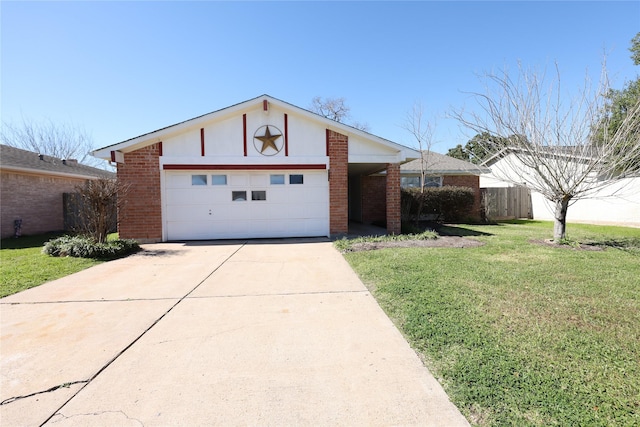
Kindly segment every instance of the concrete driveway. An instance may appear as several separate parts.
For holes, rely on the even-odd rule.
[[[0,424],[4,426],[33,425],[77,426],[202,425],[373,425],[466,426],[466,421],[331,243],[320,239],[291,240],[184,243],[145,245],[143,252],[121,260],[112,261],[0,300],[1,328]]]

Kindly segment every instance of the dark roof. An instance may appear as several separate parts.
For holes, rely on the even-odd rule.
[[[420,162],[422,161],[425,167],[425,173],[430,174],[455,175],[480,175],[484,173],[489,173],[490,171],[486,166],[482,166],[441,154],[427,151],[423,151],[423,160],[419,159],[400,165],[401,173],[418,173],[421,171]]]
[[[21,170],[40,172],[47,174],[66,175],[71,175],[90,178],[94,177],[109,178],[115,178],[115,173],[81,164],[74,160],[65,160],[9,146],[0,144],[0,169]]]

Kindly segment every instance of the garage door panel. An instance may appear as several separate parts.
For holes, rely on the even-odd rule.
[[[165,174],[165,232],[168,240],[187,240],[278,237],[327,236],[329,231],[328,180],[326,171],[303,171],[215,172],[227,175],[227,185],[214,185],[211,179],[207,179],[207,185],[192,186],[191,175],[211,175],[211,172],[191,171],[187,173],[168,170]],[[232,201],[232,191],[246,191],[247,201]],[[270,174],[285,175],[284,184],[270,184]],[[289,178],[290,174],[303,174],[303,184],[290,184]],[[266,191],[266,200],[251,200],[251,191]]]

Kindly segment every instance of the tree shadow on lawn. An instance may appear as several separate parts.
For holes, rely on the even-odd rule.
[[[436,232],[441,236],[457,236],[461,237],[476,236],[490,236],[494,234],[489,233],[473,230],[459,226],[439,224],[433,224],[432,229]]]
[[[606,248],[618,249],[637,256],[640,256],[640,238],[632,237],[626,237],[628,238],[608,239],[598,239],[590,240],[585,242],[586,245],[595,246]]]
[[[64,235],[64,232],[52,232],[36,235],[25,235],[17,238],[13,237],[5,238],[0,241],[0,249],[23,249],[41,247],[48,241]]]

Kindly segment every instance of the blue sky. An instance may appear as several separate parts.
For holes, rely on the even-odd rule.
[[[449,147],[466,143],[470,135],[444,114],[460,107],[474,108],[467,92],[483,90],[478,74],[516,66],[519,61],[528,67],[546,68],[558,62],[565,88],[580,87],[587,72],[597,80],[605,51],[612,86],[620,88],[640,72],[630,59],[630,41],[640,29],[640,2],[464,1],[434,2],[150,2],[55,2],[1,1],[1,115],[4,122],[51,120],[79,124],[92,134],[96,149],[265,94],[307,109],[314,96],[346,98],[354,120],[367,123],[374,134],[410,146],[411,137],[401,126],[415,101],[424,104],[425,116],[436,124],[434,151],[445,153]]]

